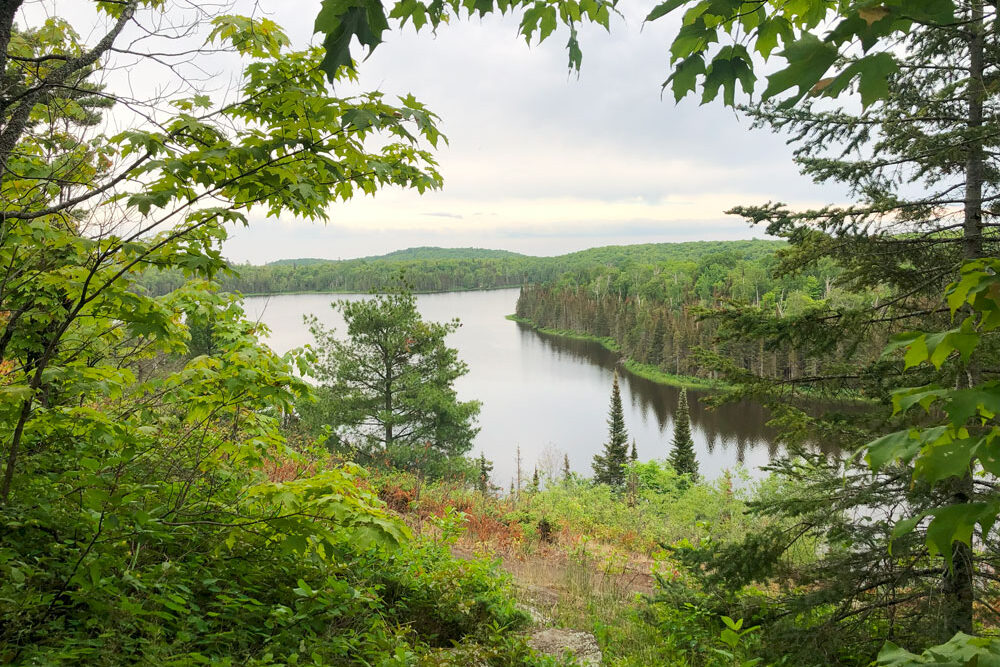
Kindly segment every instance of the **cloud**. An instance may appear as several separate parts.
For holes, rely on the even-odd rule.
[[[580,26],[584,69],[577,75],[568,71],[564,28],[541,45],[526,46],[516,35],[518,19],[513,15],[454,21],[434,33],[408,28],[386,32],[386,42],[362,63],[359,82],[338,84],[333,94],[347,96],[364,90],[381,89],[388,99],[411,92],[441,117],[440,126],[450,141],[435,152],[445,183],[444,190],[423,195],[394,188],[329,208],[331,224],[324,226],[283,217],[276,223],[255,212],[249,229],[236,230],[223,251],[233,259],[258,261],[305,256],[345,257],[376,254],[408,245],[490,245],[550,254],[602,243],[703,238],[744,238],[755,233],[722,212],[735,205],[778,200],[801,206],[843,201],[845,192],[817,185],[798,173],[783,137],[749,129],[749,121],[715,103],[700,107],[693,98],[676,105],[660,88],[668,73],[668,45],[680,18],[643,25],[644,6],[635,0],[623,0],[617,6],[625,18],[613,17],[610,34],[598,26]],[[296,48],[318,42],[311,29],[318,5],[314,0],[289,0],[257,6],[252,0],[235,0],[232,11],[246,14],[270,11],[268,17],[285,27]],[[219,73],[210,84],[222,97],[239,73],[239,62],[227,56],[198,62],[207,71]],[[109,77],[127,77],[130,85],[159,86],[158,73],[130,69],[123,54],[119,69],[109,68]]]

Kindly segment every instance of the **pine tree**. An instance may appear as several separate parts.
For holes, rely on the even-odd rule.
[[[609,436],[602,453],[594,456],[593,465],[595,481],[619,488],[623,486],[625,481],[625,474],[623,466],[628,462],[628,436],[625,426],[617,370],[614,376],[608,422]]]
[[[630,455],[630,461],[635,463],[638,459],[638,456],[636,442],[633,437]]]
[[[568,485],[571,479],[571,469],[568,454],[564,454],[563,468],[562,475],[562,480],[564,485]]]
[[[531,494],[537,493],[540,489],[540,483],[537,466],[536,466],[533,473],[532,480],[530,484],[529,490]]]
[[[698,481],[698,467],[690,425],[689,409],[686,389],[682,389],[679,397],[677,410],[674,416],[674,429],[672,447],[668,461],[678,474],[688,475],[691,481]]]
[[[468,452],[479,429],[476,422],[480,407],[479,401],[459,401],[453,383],[469,372],[466,364],[458,358],[457,350],[446,345],[446,337],[458,328],[459,322],[425,322],[418,311],[414,295],[405,289],[376,296],[367,300],[335,302],[334,306],[342,315],[346,325],[346,339],[314,317],[309,318],[309,328],[314,337],[317,360],[309,369],[309,375],[317,381],[319,401],[312,407],[301,405],[313,430],[329,425],[335,437],[328,440],[335,450],[369,466],[386,462],[393,467],[439,477],[465,464],[464,454]]]

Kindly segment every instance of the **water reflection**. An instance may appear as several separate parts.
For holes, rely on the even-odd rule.
[[[606,422],[616,356],[596,343],[543,335],[504,318],[514,310],[518,290],[419,295],[418,308],[426,320],[439,321],[459,317],[463,326],[447,339],[469,366],[469,374],[455,382],[461,400],[481,400],[480,427],[471,455],[484,454],[495,463],[494,481],[506,488],[516,473],[516,449],[520,445],[524,476],[529,477],[536,463],[543,472],[555,462],[557,470],[566,454],[574,471],[590,476],[593,456],[601,450],[608,433]],[[701,472],[710,479],[742,462],[752,472],[767,464],[777,452],[772,431],[763,425],[769,416],[761,406],[748,402],[707,409],[700,400],[704,391],[689,391],[692,432]],[[668,457],[679,390],[622,372],[621,386],[626,426],[642,460]],[[246,299],[247,314],[271,327],[269,343],[278,353],[308,343],[312,339],[302,320],[304,314],[315,314],[325,324],[343,332],[343,321],[329,303],[342,296],[305,294]],[[366,298],[357,294],[346,298]]]
[[[744,401],[724,404],[713,408],[706,407],[700,399],[707,392],[689,388],[688,393],[692,431],[702,435],[707,453],[715,454],[718,447],[724,453],[732,452],[734,461],[743,464],[747,462],[747,453],[755,449],[764,451],[768,460],[779,453],[775,430],[765,425],[770,418],[770,412],[760,404]],[[680,388],[656,383],[631,373],[618,364],[619,355],[592,341],[572,339],[538,332],[523,324],[519,324],[521,338],[538,338],[555,357],[582,360],[611,372],[618,366],[623,396],[628,396],[631,407],[648,423],[652,414],[659,431],[668,439],[672,436],[673,420],[680,393]]]

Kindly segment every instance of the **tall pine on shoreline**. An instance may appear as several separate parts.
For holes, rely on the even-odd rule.
[[[623,486],[625,481],[625,474],[624,467],[628,460],[628,436],[625,426],[617,370],[614,376],[608,422],[609,434],[602,453],[594,456],[593,464],[594,476],[595,481],[619,488]]]
[[[677,409],[674,418],[672,449],[668,461],[678,474],[687,474],[692,481],[697,481],[699,475],[693,440],[691,432],[689,408],[686,389],[681,389]]]

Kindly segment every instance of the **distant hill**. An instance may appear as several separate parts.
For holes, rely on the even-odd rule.
[[[272,261],[267,263],[266,266],[306,266],[329,263],[338,260],[333,260],[314,258],[298,258],[294,259],[284,259]]]
[[[724,255],[735,259],[754,259],[771,254],[788,244],[782,240],[771,240],[754,239],[750,240],[700,241],[656,243],[602,246],[565,254],[550,259],[562,266],[576,266],[588,264],[596,264],[621,267],[633,263],[647,263],[651,264],[675,261],[699,261],[704,258]]]
[[[466,259],[497,259],[527,257],[523,254],[505,250],[473,248],[417,247],[396,251],[383,255],[364,258],[371,260],[398,260],[402,261],[421,260]]]
[[[429,292],[513,287],[557,281],[562,275],[574,282],[587,283],[598,275],[626,271],[646,283],[648,277],[667,267],[674,273],[699,274],[704,267],[731,267],[742,262],[770,262],[775,252],[786,244],[782,241],[740,240],[661,243],[598,247],[557,256],[532,256],[504,250],[472,248],[417,247],[365,258],[338,260],[310,258],[287,259],[260,266],[246,264],[234,266],[234,273],[218,278],[222,289],[247,294],[274,294],[304,292],[340,293],[367,293],[398,284],[401,277],[416,291]],[[149,270],[140,282],[151,294],[163,294],[182,285],[187,277],[180,271],[164,272]]]
[[[336,260],[309,258],[285,259],[269,262],[266,266],[307,266],[321,264],[341,262],[376,261],[425,261],[467,259],[503,259],[528,257],[522,254],[505,250],[474,248],[449,248],[424,246],[399,250],[382,255],[370,256],[358,259]]]

